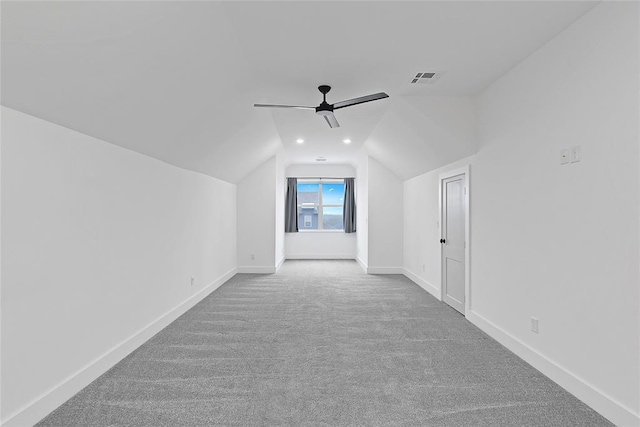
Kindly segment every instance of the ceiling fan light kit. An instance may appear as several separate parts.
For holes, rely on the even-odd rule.
[[[270,104],[254,104],[254,107],[275,108],[313,109],[315,110],[316,114],[323,116],[330,127],[335,128],[340,126],[334,114],[333,115],[334,110],[377,100],[387,98],[387,94],[383,92],[347,100],[332,104],[327,103],[326,98],[326,94],[331,90],[331,86],[327,85],[319,85],[318,90],[323,94],[323,100],[321,104],[316,107]]]

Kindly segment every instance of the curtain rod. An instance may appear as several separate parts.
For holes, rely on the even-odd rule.
[[[285,177],[287,178],[306,179],[314,179],[318,180],[327,179],[344,179],[351,178],[355,179],[355,177]]]

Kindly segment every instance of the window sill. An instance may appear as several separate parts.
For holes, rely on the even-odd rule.
[[[343,230],[300,230],[297,232],[302,233],[307,233],[311,234],[322,233],[340,233],[345,234]]]

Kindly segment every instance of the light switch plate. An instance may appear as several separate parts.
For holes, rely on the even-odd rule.
[[[581,146],[575,146],[570,149],[570,162],[573,163],[580,162],[581,158]]]
[[[563,165],[567,164],[569,163],[570,155],[570,150],[568,149],[561,149],[560,152],[560,164]]]

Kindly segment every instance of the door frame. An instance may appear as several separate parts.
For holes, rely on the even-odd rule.
[[[438,178],[439,190],[439,212],[438,221],[439,239],[443,238],[442,224],[443,216],[443,180],[460,175],[464,175],[464,184],[465,192],[464,196],[465,230],[465,289],[465,301],[464,305],[465,311],[465,318],[471,310],[471,295],[470,270],[471,266],[470,249],[471,245],[470,238],[470,195],[471,191],[470,184],[470,165],[468,164],[461,167],[440,173]],[[439,243],[441,247],[440,252],[440,300],[443,300],[443,296],[444,290],[442,265],[443,253],[442,244]]]

